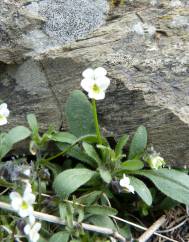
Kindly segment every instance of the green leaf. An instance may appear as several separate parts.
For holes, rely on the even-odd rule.
[[[85,219],[85,217],[84,208],[82,207],[78,207],[77,209],[78,217],[77,222],[80,223]]]
[[[53,186],[57,194],[62,197],[68,196],[75,191],[81,186],[83,185],[90,180],[95,173],[95,172],[88,169],[82,168],[77,168],[73,169],[69,169],[60,173],[55,179]]]
[[[49,241],[50,242],[68,242],[69,240],[69,233],[66,231],[60,231],[62,232],[58,232],[51,237]]]
[[[107,216],[115,215],[117,214],[117,210],[111,207],[98,205],[90,205],[90,206],[85,208],[85,212],[96,215],[100,215]]]
[[[67,219],[66,218],[67,213],[66,204],[64,203],[59,203],[59,208],[60,218],[63,220]]]
[[[139,160],[128,160],[126,161],[121,163],[122,169],[124,170],[128,170],[132,171],[135,170],[139,170],[143,168],[144,166],[143,162]]]
[[[0,160],[10,151],[12,147],[12,143],[10,142],[8,141],[10,140],[6,139],[6,135],[7,135],[6,133],[2,133],[1,135],[0,133]]]
[[[5,137],[12,145],[25,139],[31,135],[31,133],[29,129],[23,126],[18,126],[10,130],[6,136]]]
[[[93,167],[97,166],[96,165],[93,159],[89,157],[86,153],[83,152],[85,151],[81,151],[81,149],[77,146],[74,147],[69,151],[67,153],[70,157],[74,158],[88,164],[89,165]],[[58,148],[61,150],[63,150],[69,146],[68,144],[64,143],[57,143]]]
[[[110,173],[106,168],[102,167],[100,167],[99,170],[101,178],[107,183],[109,184],[111,182],[112,178]]]
[[[63,143],[72,144],[77,140],[77,137],[72,134],[68,132],[58,132],[56,133],[51,135],[50,139],[54,141]]]
[[[134,177],[128,177],[130,178],[130,182],[131,184],[134,188],[136,192],[142,199],[146,204],[150,206],[152,203],[152,196],[150,191],[144,183],[145,182],[143,182],[140,180]]]
[[[16,184],[14,183],[7,182],[6,180],[0,178],[0,186],[3,187],[11,188],[15,189],[16,188]]]
[[[30,127],[33,132],[33,133],[37,133],[39,128],[38,129],[38,125],[36,117],[34,114],[28,114],[27,116],[27,120]]]
[[[116,145],[115,150],[116,157],[118,157],[122,155],[122,153],[123,149],[126,144],[128,140],[129,136],[125,134],[125,135],[122,136],[118,141]]]
[[[178,202],[174,200],[169,197],[165,197],[161,203],[156,205],[156,207],[154,209],[158,211],[161,210],[169,210],[177,206],[178,205],[180,204]]]
[[[145,127],[144,126],[140,126],[135,133],[130,146],[129,153],[129,158],[128,156],[129,160],[130,160],[136,157],[137,156],[141,155],[144,151],[145,147],[146,149],[147,141],[147,131]]]
[[[88,221],[93,224],[97,226],[108,228],[112,229],[116,231],[117,230],[112,220],[112,219],[107,216],[101,215],[94,215],[90,217],[89,217]]]
[[[47,240],[40,236],[39,240],[36,242],[47,242]]]
[[[94,134],[96,133],[93,115],[92,108],[91,104],[88,99],[84,93],[78,90],[77,90],[73,92],[72,92],[68,99],[67,104],[66,102],[66,107],[65,111],[69,128],[71,133],[78,137],[88,134]]]
[[[2,133],[4,134],[0,135],[0,159],[2,159],[12,148],[14,144],[25,139],[30,136],[31,133],[29,129],[23,126],[18,126],[12,129],[7,133]]]
[[[189,205],[189,176],[186,174],[182,172],[173,169],[169,170],[170,169],[162,168],[164,169],[154,170],[148,170],[138,171],[134,173],[140,175],[141,175],[146,177],[150,179],[156,186],[161,192],[175,200],[184,204]]]
[[[96,162],[99,166],[102,162],[98,154],[93,146],[85,142],[83,142],[83,147],[87,155],[95,161],[96,161]]]
[[[93,203],[101,196],[102,192],[103,191],[94,191],[89,193],[88,193],[78,198],[77,201],[79,203],[87,205],[91,205]]]

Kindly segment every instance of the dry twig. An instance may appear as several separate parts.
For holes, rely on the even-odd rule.
[[[161,217],[148,228],[138,239],[139,242],[146,242],[154,233],[156,231],[165,223],[166,219],[165,215],[164,215]]]
[[[110,236],[116,239],[116,241],[125,242],[126,242],[126,239],[121,235],[117,232],[113,231],[112,229],[106,228],[101,227],[84,223],[78,224],[77,222],[73,222],[73,224],[75,227],[79,227],[80,226],[85,230],[94,232]],[[34,211],[33,213],[34,217],[40,220],[46,221],[52,223],[63,225],[66,225],[66,222],[60,218],[56,216],[43,213]],[[9,204],[2,202],[0,202],[0,208],[14,212],[15,212],[13,208]]]
[[[118,217],[116,216],[109,216],[116,219],[117,219],[117,220],[130,225],[139,229],[143,230],[147,230],[147,228],[142,226],[126,220]],[[159,237],[163,238],[169,241],[175,242],[179,242],[178,241],[170,238],[159,233],[155,232],[154,231],[154,235],[158,236]]]

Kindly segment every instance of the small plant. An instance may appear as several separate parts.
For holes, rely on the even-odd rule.
[[[118,241],[124,241],[132,236],[128,226],[120,222],[120,218],[114,215],[119,214],[124,222],[130,208],[135,204],[135,208],[145,216],[149,213],[155,194],[152,184],[172,201],[189,205],[189,176],[184,172],[166,168],[166,162],[153,148],[147,148],[147,131],[144,126],[140,126],[131,139],[127,133],[120,137],[115,145],[110,144],[109,140],[102,135],[98,121],[96,101],[104,99],[110,81],[104,68],[100,67],[94,70],[88,69],[84,71],[81,86],[86,92],[88,97],[81,91],[77,90],[71,93],[66,104],[65,112],[69,128],[68,132],[58,132],[51,128],[41,136],[36,116],[32,114],[26,115],[29,127],[19,126],[0,134],[0,186],[6,188],[2,191],[0,205],[1,209],[1,222],[0,239],[8,241],[29,241],[33,242],[56,241],[110,241],[113,236]],[[28,158],[20,157],[16,158],[12,161],[6,161],[6,157],[16,143],[26,139],[30,139],[29,150],[31,154]],[[5,125],[10,114],[6,104],[0,104],[0,125]],[[6,214],[5,209],[15,212]],[[49,149],[49,144],[55,149]]]

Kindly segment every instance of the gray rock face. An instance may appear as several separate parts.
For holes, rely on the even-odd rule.
[[[46,22],[44,26],[45,31],[52,39],[57,40],[58,43],[64,43],[72,41],[84,36],[96,28],[105,23],[106,13],[107,15],[108,7],[107,2],[103,0],[96,0],[98,1],[90,0],[44,0],[39,2],[38,6],[38,10],[41,16],[46,17]]]
[[[100,0],[96,1],[90,0],[50,0],[34,1],[36,0],[27,1],[21,0],[17,2],[6,0],[8,1],[3,0],[0,4],[0,50],[0,61],[8,64],[22,61],[23,58],[34,56],[51,48],[59,46],[68,42],[73,41],[85,36],[101,25],[105,23],[106,16],[108,12],[108,5],[106,0]]]
[[[108,71],[111,82],[105,100],[97,102],[100,120],[104,132],[107,136],[114,132],[117,137],[124,133],[131,133],[141,124],[145,125],[149,132],[149,141],[162,156],[172,165],[181,166],[185,165],[189,167],[189,81],[188,74],[189,52],[188,25],[174,26],[173,22],[178,14],[174,9],[170,9],[166,1],[161,8],[147,4],[141,4],[139,0],[136,4],[132,3],[118,12],[114,12],[105,26],[101,27],[96,31],[76,42],[70,43],[64,47],[48,48],[43,53],[39,52],[18,64],[10,65],[0,64],[0,97],[9,104],[11,110],[10,127],[24,123],[26,113],[35,112],[43,130],[47,128],[49,124],[53,124],[55,128],[66,127],[66,122],[64,114],[64,105],[70,92],[75,89],[80,88],[81,72],[88,67],[104,66]],[[137,12],[145,23],[156,26],[155,36],[145,32],[143,36],[133,31],[133,26],[142,20],[134,13]],[[178,11],[181,16],[188,18],[187,8]],[[41,36],[43,42],[46,37]],[[15,58],[19,56],[16,52]],[[23,57],[23,48],[21,48]]]

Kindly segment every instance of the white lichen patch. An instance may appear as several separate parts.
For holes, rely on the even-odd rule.
[[[188,16],[184,16],[176,15],[178,16],[174,16],[171,23],[172,26],[177,28],[184,27],[189,27],[189,18]]]
[[[42,0],[44,1],[34,2],[27,6],[31,11],[36,13],[47,19],[44,25],[44,30],[51,38],[59,43],[66,43],[80,38],[85,36],[89,33],[95,30],[96,28],[105,23],[106,15],[108,12],[108,2],[105,0],[68,0],[70,1],[64,0]]]

